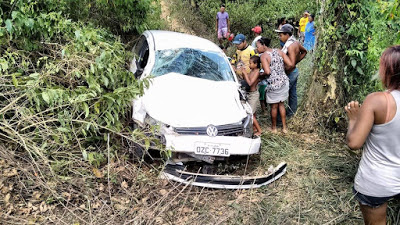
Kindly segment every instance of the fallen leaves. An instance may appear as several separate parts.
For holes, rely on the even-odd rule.
[[[18,175],[18,173],[16,169],[14,168],[7,168],[9,169],[5,169],[3,173],[3,176],[6,177],[12,177]]]
[[[164,196],[168,194],[168,191],[164,189],[160,189],[159,192],[162,196]]]
[[[125,180],[121,183],[121,187],[124,189],[127,189],[129,187],[127,182]]]
[[[4,196],[4,201],[5,203],[9,203],[9,202],[11,195],[9,192],[8,194],[6,194],[5,198]]]
[[[98,169],[93,167],[92,169],[93,173],[94,174],[96,178],[103,178],[104,176],[104,174]]]
[[[121,204],[114,204],[114,208],[117,210],[122,210],[120,211],[125,210],[127,209],[127,207]]]
[[[45,202],[43,200],[39,206],[39,209],[41,213],[43,213],[47,211],[48,209],[48,208]]]

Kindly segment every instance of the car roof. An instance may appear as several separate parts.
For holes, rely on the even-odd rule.
[[[187,34],[169,31],[155,30],[148,30],[150,31],[145,31],[150,33],[154,41],[155,50],[174,49],[181,48],[188,48],[218,52],[223,52],[217,45],[210,41],[206,39],[199,37]]]

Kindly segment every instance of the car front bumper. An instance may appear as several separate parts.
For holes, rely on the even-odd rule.
[[[168,134],[164,134],[165,139],[166,143],[166,148],[174,152],[189,153],[195,153],[195,143],[198,142],[213,143],[220,144],[229,145],[229,149],[230,155],[248,155],[255,154],[259,153],[261,142],[260,137],[254,138],[249,138],[241,136],[221,136],[211,137],[203,135],[190,135]]]

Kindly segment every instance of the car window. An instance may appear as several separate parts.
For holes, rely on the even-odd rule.
[[[228,62],[221,53],[204,51],[195,49],[185,48],[179,49],[156,50],[155,63],[151,74],[154,76],[160,76],[172,72],[179,73],[185,75],[216,81],[234,81],[234,76]]]
[[[149,47],[145,36],[141,36],[139,40],[135,46],[134,51],[135,57],[137,64],[138,67],[142,69],[147,65],[147,63],[149,55]]]

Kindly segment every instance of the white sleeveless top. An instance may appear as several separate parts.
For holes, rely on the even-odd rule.
[[[385,124],[373,125],[372,129],[365,143],[362,156],[356,176],[354,186],[355,190],[362,194],[374,197],[389,197],[400,194],[400,91],[391,91],[391,95],[394,97],[396,104],[396,113],[393,119]]]

